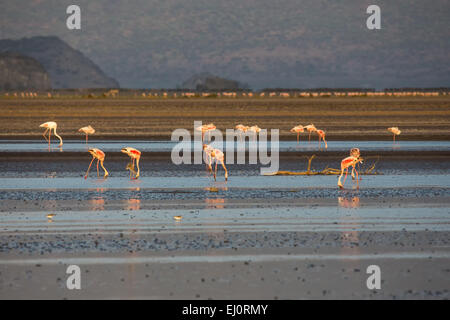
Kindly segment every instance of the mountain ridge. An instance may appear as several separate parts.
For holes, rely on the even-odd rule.
[[[102,70],[86,56],[81,52],[71,47],[67,43],[55,36],[38,36],[34,37],[25,37],[17,40],[9,39],[0,39],[0,53],[10,51],[19,53],[37,60],[43,66],[50,76],[51,83],[51,87],[56,89],[67,88],[114,88],[119,87],[118,82],[112,78],[106,76]]]

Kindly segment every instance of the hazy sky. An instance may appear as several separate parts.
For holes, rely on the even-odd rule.
[[[158,0],[83,0],[79,1],[51,0],[0,0],[0,38],[18,38],[42,35],[56,35],[89,57],[109,75],[118,80],[122,87],[174,87],[195,73],[206,72],[248,83],[252,88],[273,87],[359,87],[450,86],[450,0],[414,1],[399,0],[391,1],[341,0]],[[72,3],[81,6],[81,30],[71,31],[66,28],[66,7]],[[368,30],[366,26],[366,9],[372,3],[381,7],[381,30]]]

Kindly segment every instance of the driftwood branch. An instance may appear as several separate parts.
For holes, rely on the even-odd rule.
[[[317,157],[314,153],[311,157],[303,156],[308,159],[307,170],[299,172],[285,171],[279,171],[272,173],[264,174],[267,175],[309,175],[341,175],[341,169],[329,168],[327,165],[326,168],[321,171],[315,171],[311,170],[312,160]],[[365,160],[372,158],[378,159],[371,165],[371,167],[363,171],[359,170],[360,174],[367,175],[377,175],[382,174],[374,170],[380,158],[379,156],[371,157],[365,158]]]

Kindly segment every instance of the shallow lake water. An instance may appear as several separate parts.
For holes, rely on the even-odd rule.
[[[62,148],[59,148],[56,139],[51,146],[51,150],[56,152],[60,151],[81,152],[87,151],[88,148],[96,147],[106,152],[111,151],[119,152],[121,148],[128,147],[133,147],[143,152],[169,152],[180,142],[164,141],[138,141],[128,140],[124,141],[106,140],[96,140],[92,139],[87,145],[84,140],[65,140]],[[328,151],[339,151],[344,150],[347,152],[350,148],[357,147],[364,151],[418,151],[422,150],[427,151],[450,151],[450,141],[398,141],[394,143],[391,141],[328,141]],[[0,152],[49,152],[48,144],[43,140],[0,140]],[[315,140],[310,142],[302,140],[298,145],[296,141],[279,141],[279,151],[312,151],[319,150],[318,144]],[[201,150],[201,142],[193,143],[183,142],[178,146],[186,148],[192,146],[193,150]],[[226,150],[226,141],[222,146],[216,146]],[[269,140],[267,148],[270,150],[271,146]],[[235,149],[237,148],[237,143],[234,143]],[[320,149],[324,150],[324,143]],[[248,142],[245,147],[248,148]]]

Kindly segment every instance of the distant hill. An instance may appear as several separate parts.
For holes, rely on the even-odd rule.
[[[29,89],[42,90],[46,90],[50,89],[50,79],[48,74],[42,65],[35,59],[17,53],[9,52],[0,53],[0,90],[25,90]]]
[[[182,88],[198,90],[224,90],[228,89],[233,90],[240,89],[244,89],[246,86],[234,80],[231,80],[215,76],[209,73],[201,73],[193,76],[187,80],[183,82],[181,86]]]
[[[120,86],[117,81],[105,75],[101,69],[88,58],[79,51],[74,49],[57,37],[49,36],[51,37],[37,37],[25,38],[18,40],[9,40],[11,39],[0,40],[0,52],[16,52],[33,58],[41,64],[49,74],[51,82],[51,87],[56,89],[65,88],[115,88]]]

